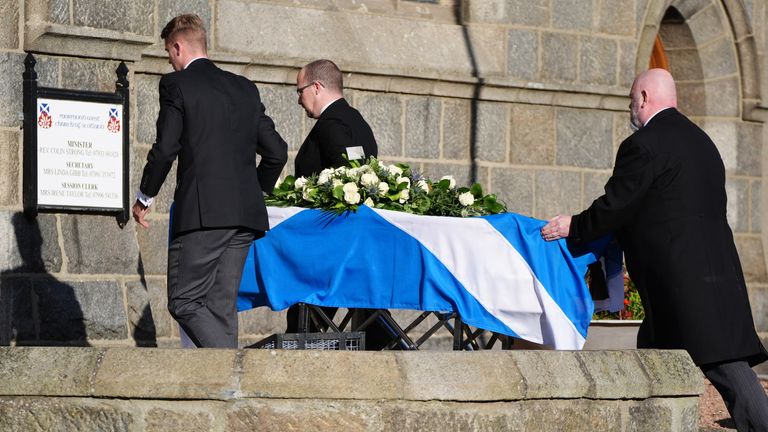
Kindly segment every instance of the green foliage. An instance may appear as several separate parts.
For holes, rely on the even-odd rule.
[[[455,180],[450,176],[446,176],[435,182],[425,178],[405,164],[388,165],[371,157],[364,165],[354,161],[347,167],[325,169],[318,175],[296,178],[289,176],[273,190],[272,194],[266,198],[267,205],[280,207],[293,206],[324,209],[340,213],[346,211],[356,211],[359,205],[363,204],[373,208],[408,212],[412,214],[463,217],[496,214],[506,212],[506,206],[492,194],[484,195],[482,188],[478,183],[468,187],[456,187]]]

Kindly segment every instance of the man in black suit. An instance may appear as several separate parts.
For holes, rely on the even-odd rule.
[[[297,76],[298,103],[304,108],[308,117],[318,119],[299,150],[295,159],[295,177],[305,177],[318,174],[324,169],[345,166],[352,160],[364,160],[372,156],[377,157],[377,145],[371,128],[359,112],[348,104],[343,97],[343,79],[341,70],[330,60],[321,59],[311,62],[301,69]],[[366,328],[366,348],[370,350],[379,350],[387,345],[391,337],[378,321]],[[287,332],[298,332],[298,308],[294,306],[288,309],[288,321]],[[360,320],[365,320],[373,311],[360,309]],[[336,308],[322,308],[331,319],[335,314]],[[311,323],[309,331],[317,331],[316,327]]]
[[[133,213],[135,220],[144,227],[148,226],[145,217],[152,199],[158,192],[178,155],[177,177],[172,220],[172,238],[168,254],[168,309],[197,347],[217,347],[236,348],[238,343],[236,296],[248,248],[254,239],[262,236],[269,227],[263,193],[272,190],[287,159],[287,145],[276,131],[273,122],[266,114],[256,86],[248,79],[219,69],[207,57],[205,28],[198,15],[181,15],[171,20],[161,32],[174,72],[163,76],[159,85],[160,106],[156,141],[148,155]],[[262,156],[258,169],[255,162],[257,153]]]
[[[343,97],[343,80],[341,70],[330,60],[317,60],[306,65],[297,75],[297,83],[298,103],[305,109],[307,116],[317,120],[295,157],[295,177],[315,175],[326,168],[346,166],[350,160],[361,160],[377,156],[377,145],[371,128],[358,111],[349,105]]]
[[[588,209],[575,216],[555,216],[540,232],[547,241],[565,237],[573,243],[587,242],[613,232],[624,250],[627,269],[640,293],[646,315],[638,335],[638,348],[685,349],[721,394],[739,431],[768,430],[768,399],[751,367],[765,361],[768,356],[755,331],[746,287],[737,252],[726,216],[725,169],[717,148],[705,133],[677,110],[676,89],[671,75],[663,69],[652,69],[638,76],[631,89],[631,124],[636,131],[620,145],[616,159],[614,171],[605,188],[605,194],[594,201]]]

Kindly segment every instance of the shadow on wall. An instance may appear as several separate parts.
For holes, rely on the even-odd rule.
[[[470,183],[474,185],[478,180],[477,153],[479,131],[478,130],[478,106],[481,90],[484,85],[484,80],[479,74],[479,69],[472,40],[469,33],[469,29],[463,18],[465,1],[459,0],[455,2],[454,11],[454,15],[456,20],[456,24],[461,26],[462,32],[469,58],[472,70],[472,75],[475,80],[473,87],[473,92],[470,104],[470,140],[469,145],[471,166],[470,164]]]
[[[21,263],[18,267],[0,272],[0,344],[7,345],[14,341],[17,345],[61,345],[88,346],[85,319],[77,296],[76,287],[58,280],[48,273],[42,254],[43,240],[37,219],[28,219],[20,212],[13,215],[12,222]]]
[[[145,270],[141,253],[139,253],[137,273],[140,277],[141,286],[143,297],[147,299],[140,308],[141,310],[138,314],[138,319],[136,319],[133,326],[132,335],[137,347],[157,347],[157,332],[150,303],[148,299],[150,298],[148,285],[145,276]]]

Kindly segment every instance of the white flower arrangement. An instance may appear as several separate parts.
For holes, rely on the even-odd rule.
[[[353,166],[325,169],[315,176],[294,178],[289,176],[275,188],[272,194],[266,198],[267,204],[275,206],[294,206],[324,209],[339,212],[350,210],[355,211],[361,203],[372,208],[403,211],[416,214],[462,217],[501,213],[506,211],[506,207],[493,194],[483,195],[480,184],[475,184],[471,187],[456,187],[456,180],[451,176],[444,176],[437,182],[433,182],[403,164],[389,165],[380,162],[374,158],[370,158],[364,166],[352,161]]]

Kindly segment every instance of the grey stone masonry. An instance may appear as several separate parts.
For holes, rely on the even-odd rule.
[[[17,49],[19,45],[19,2],[15,1],[6,1],[1,3],[0,4],[0,49]]]
[[[580,81],[586,83],[610,85],[616,85],[617,76],[616,74],[618,59],[617,54],[618,46],[616,41],[608,38],[585,38],[581,38],[580,65]]]
[[[593,26],[595,7],[596,0],[552,0],[553,20],[554,28],[573,30],[591,30]]]
[[[507,105],[503,104],[486,102],[482,102],[477,105],[477,129],[476,133],[477,159],[484,161],[499,162],[504,162],[507,156],[508,151],[507,146],[507,140],[508,114],[509,110]]]
[[[101,430],[171,430],[183,420],[186,430],[226,431],[308,429],[323,431],[427,430],[532,431],[609,431],[652,430],[697,431],[698,396],[703,392],[703,377],[686,353],[679,351],[635,351],[589,352],[513,351],[447,353],[401,352],[374,353],[264,350],[195,350],[116,348],[21,348],[0,348],[0,429],[32,431],[93,428]]]
[[[732,230],[737,233],[749,231],[749,216],[750,206],[748,194],[749,192],[749,184],[748,180],[737,179],[733,178],[727,178],[726,185],[726,191],[729,198],[727,202],[727,214],[728,222]]]
[[[17,127],[21,125],[18,116],[22,109],[22,89],[23,55],[16,53],[6,53],[0,52],[0,77],[4,77],[0,82],[0,126]]]
[[[758,233],[763,232],[761,228],[762,224],[761,197],[762,181],[755,181],[751,183],[750,198],[750,215],[751,221],[750,228],[753,233]]]
[[[154,0],[73,0],[71,4],[73,5],[73,25],[80,26],[107,29],[123,32],[127,32],[142,35],[152,35],[154,31],[153,20],[147,18],[153,16],[155,5]]]
[[[539,60],[538,59],[538,51],[539,37],[537,32],[523,29],[510,29],[508,36],[508,61],[507,72],[512,76],[522,78],[528,80],[534,80],[537,76]]]
[[[534,196],[535,204],[533,216],[542,219],[547,219],[559,214],[575,214],[581,210],[581,174],[574,171],[542,170],[537,170],[535,173]]]
[[[14,131],[0,130],[0,206],[10,206],[19,204],[20,194],[20,185],[19,178],[21,170],[20,151],[20,138],[18,133]]]
[[[64,249],[69,261],[69,272],[73,273],[96,274],[135,274],[138,270],[138,251],[133,224],[129,224],[124,228],[120,229],[115,219],[110,220],[100,216],[80,215],[61,215],[61,227],[64,238]]]
[[[363,92],[356,92],[353,103],[370,125],[377,141],[380,156],[385,157],[402,156],[403,128],[403,105],[401,99],[394,95]]]
[[[433,98],[420,97],[407,99],[405,105],[405,157],[436,159],[440,156],[439,139],[440,141],[440,123],[442,111],[442,105],[439,99]]]
[[[35,219],[30,220],[20,212],[0,211],[0,236],[3,240],[0,244],[0,274],[5,275],[19,273],[33,273],[60,272],[62,264],[62,257],[57,238],[56,216],[50,215],[40,215]]]
[[[557,155],[556,160],[558,165],[603,169],[611,168],[613,164],[613,117],[611,113],[594,110],[576,110],[563,108],[556,111],[557,134]]]
[[[92,340],[122,340],[128,337],[126,318],[123,306],[123,294],[117,282],[108,280],[69,281],[61,280],[49,275],[30,279],[12,278],[6,277],[0,280],[3,298],[8,300],[10,305],[8,321],[4,323],[6,328],[2,330],[13,334],[17,344],[65,344],[86,345]]]
[[[497,197],[506,204],[508,211],[526,215],[533,215],[533,209],[534,174],[532,170],[517,168],[493,168],[491,171],[491,192],[497,194]]]
[[[287,143],[289,150],[295,151],[298,150],[309,131],[303,131],[304,118],[307,117],[304,110],[297,102],[297,95],[295,91],[295,86],[274,86],[260,85],[259,88],[262,101],[266,109],[266,114],[270,116],[274,122],[277,131]],[[289,167],[291,172],[293,172],[293,167]]]
[[[765,263],[762,257],[764,252],[763,244],[759,236],[749,235],[736,235],[735,240],[746,282],[764,282],[768,281]]]
[[[158,338],[171,338],[177,325],[167,310],[167,292],[165,278],[147,278],[137,281],[126,282],[126,299],[127,317],[129,325],[129,330],[133,338],[139,345],[156,346]]]
[[[563,82],[575,82],[578,76],[579,56],[578,39],[569,34],[555,33],[544,33],[541,37],[541,54],[542,62],[540,66],[540,76],[544,81]]]
[[[553,165],[555,152],[555,121],[554,108],[546,106],[514,104],[511,109],[510,154],[509,159],[513,164],[527,165]]]
[[[134,113],[136,120],[133,127],[137,143],[151,145],[155,142],[156,128],[156,122],[159,111],[159,86],[160,76],[156,75],[136,74],[133,85],[136,98],[136,109]]]
[[[470,117],[470,113],[471,105],[469,101],[461,100],[443,101],[442,140],[442,158],[447,159],[468,160],[470,155],[469,147],[465,144],[470,141],[470,126],[465,120]]]

